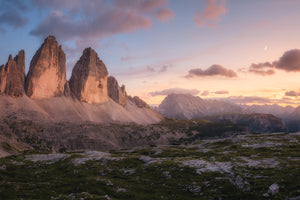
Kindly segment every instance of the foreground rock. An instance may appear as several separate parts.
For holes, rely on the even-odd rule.
[[[0,94],[5,94],[10,96],[17,97],[23,96],[24,92],[25,72],[25,55],[24,50],[21,50],[15,58],[13,59],[11,55],[9,56],[7,64],[4,66],[5,65],[0,66]]]
[[[111,77],[108,77],[108,82],[107,86],[108,90],[108,96],[117,103],[123,106],[125,106],[127,104],[128,98],[127,94],[125,90],[125,86],[123,84],[122,87],[120,87],[116,79],[113,76],[109,76]]]
[[[72,72],[71,78],[69,82],[71,91],[78,100],[89,103],[102,103],[108,101],[107,82],[108,74],[106,67],[102,60],[100,60],[96,52],[91,48],[86,48],[83,52],[82,56],[80,58],[77,62]]]
[[[66,57],[64,52],[61,46],[59,46],[54,36],[48,36],[44,41],[42,45],[38,50],[32,59],[30,65],[29,71],[27,76],[26,83],[25,87],[27,96],[38,99],[49,98],[53,97],[62,96],[65,94],[65,89],[67,83],[66,78]]]

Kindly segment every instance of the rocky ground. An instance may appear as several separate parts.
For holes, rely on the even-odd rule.
[[[106,151],[108,152],[94,151],[69,152],[61,153],[33,153],[29,152],[0,159],[0,199],[143,199],[258,199],[288,199],[293,200],[300,199],[300,133],[278,133],[276,134],[241,134],[226,138],[218,139],[205,139],[189,145],[153,146],[149,147]]]

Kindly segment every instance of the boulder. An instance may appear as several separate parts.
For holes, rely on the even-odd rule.
[[[268,193],[272,195],[276,195],[279,191],[279,187],[278,184],[275,183],[270,186],[269,187]]]
[[[31,61],[29,71],[27,76],[25,85],[26,93],[29,97],[39,99],[61,96],[65,95],[66,75],[66,57],[61,45],[59,46],[54,36],[48,36],[44,41],[44,42],[35,54]]]
[[[69,82],[70,89],[74,96],[80,101],[90,103],[100,103],[107,102],[109,98],[108,95],[107,86],[108,72],[105,65],[102,60],[100,60],[97,54],[93,49],[89,47],[84,50],[82,55],[78,61],[73,69],[70,81]]]
[[[109,76],[108,79],[107,87],[108,91],[108,96],[117,103],[123,106],[123,108],[126,104],[128,100],[127,94],[125,90],[125,86],[123,84],[121,88],[114,76]]]
[[[23,96],[24,92],[25,74],[25,55],[24,50],[22,50],[15,56],[14,60],[11,55],[9,57],[6,65],[4,66],[5,65],[0,66],[0,94],[5,94],[14,97],[18,97]]]

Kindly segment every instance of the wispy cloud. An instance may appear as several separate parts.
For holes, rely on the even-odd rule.
[[[192,89],[176,88],[170,88],[168,89],[167,89],[159,91],[150,92],[149,94],[152,96],[161,96],[159,95],[163,96],[171,94],[186,94],[195,95],[199,94],[200,91],[196,89]]]
[[[122,61],[128,61],[133,60],[138,58],[134,56],[124,56],[119,59]]]
[[[213,76],[220,75],[218,76],[223,76],[231,78],[237,77],[237,73],[230,69],[226,69],[226,68],[220,65],[215,64],[215,65],[210,66],[208,69],[204,70],[197,68],[189,70],[189,74],[184,77],[188,78],[199,77]]]
[[[168,21],[174,18],[175,14],[174,13],[171,9],[167,8],[161,8],[157,10],[154,14],[155,18],[160,21],[165,22],[163,21]]]
[[[229,94],[229,92],[225,90],[220,90],[222,91],[217,91],[213,93],[216,94],[221,94],[219,95],[224,94]]]
[[[207,96],[211,93],[210,92],[206,90],[204,91],[199,95],[203,96]]]
[[[200,26],[206,25],[211,27],[215,27],[221,20],[221,16],[225,14],[227,10],[226,11],[225,4],[225,0],[206,0],[205,5],[205,9],[201,11],[197,11],[194,17],[194,20],[197,25]]]
[[[300,102],[294,100],[296,99],[292,98],[285,97],[279,98],[271,98],[255,96],[229,96],[231,97],[221,98],[216,98],[219,100],[237,104],[258,104],[262,105],[267,104],[278,104],[293,105],[298,106]]]

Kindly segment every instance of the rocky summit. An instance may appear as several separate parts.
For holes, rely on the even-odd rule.
[[[35,54],[31,61],[29,71],[26,79],[26,83],[25,87],[27,96],[38,99],[55,97],[64,95],[67,82],[66,77],[66,57],[64,52],[61,46],[59,46],[54,36],[48,36],[44,41],[44,42]]]
[[[132,96],[128,96],[128,99],[136,105],[137,107],[142,108],[150,108],[150,106],[144,101],[137,96],[131,97]]]
[[[117,81],[114,76],[109,76],[108,79],[107,87],[108,89],[108,93],[109,97],[117,103],[123,106],[125,106],[127,104],[128,98],[127,94],[125,90],[125,86],[123,85],[120,87]]]
[[[24,92],[25,71],[25,54],[23,50],[22,50],[15,56],[14,60],[11,55],[9,57],[6,65],[4,66],[5,65],[0,66],[0,94],[5,94],[14,97],[18,97],[23,96]]]
[[[78,61],[73,69],[71,78],[69,82],[70,87],[71,91],[78,100],[89,103],[102,103],[108,101],[107,80],[108,76],[108,72],[105,65],[102,60],[100,60],[97,54],[93,49],[89,47],[84,50],[82,55]]]

